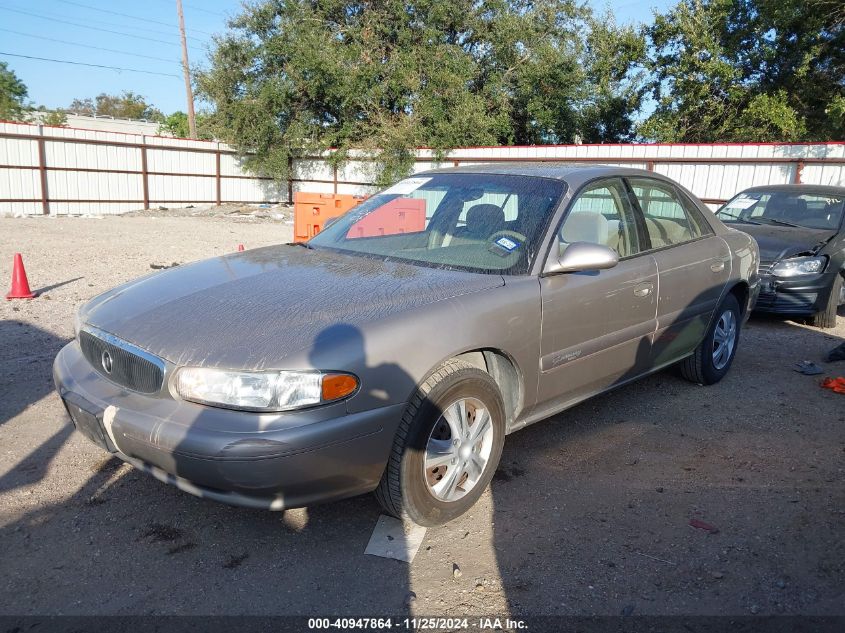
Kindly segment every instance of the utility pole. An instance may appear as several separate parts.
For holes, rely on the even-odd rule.
[[[187,114],[190,134],[190,138],[196,139],[196,129],[194,103],[189,67],[188,53],[185,30],[182,0],[176,0],[176,4],[180,30],[182,53],[182,60],[187,102]]]

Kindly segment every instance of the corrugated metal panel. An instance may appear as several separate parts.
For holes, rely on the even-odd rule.
[[[845,186],[845,165],[841,164],[835,165],[822,165],[815,164],[805,166],[802,175],[802,181],[806,183],[839,186]]]
[[[191,176],[149,176],[149,195],[153,204],[162,201],[168,201],[168,206],[180,206],[179,201],[185,206],[193,203],[214,202],[216,194],[214,178]]]
[[[0,198],[11,199],[19,199],[40,198],[41,193],[40,188],[40,175],[37,170],[23,169],[6,169],[0,168]]]
[[[143,197],[142,175],[72,170],[142,171],[142,149],[133,145],[146,144],[147,171],[180,174],[175,176],[149,175],[149,198],[153,206],[166,199],[168,207],[217,200],[216,151],[220,150],[221,201],[286,200],[288,183],[250,177],[243,167],[243,159],[230,153],[229,147],[219,143],[83,129],[43,127],[25,124],[0,123],[0,132],[29,138],[0,138],[0,165],[39,167],[38,138],[43,134],[51,213],[114,213],[139,208]],[[417,151],[421,159],[412,167],[413,172],[452,165],[456,159],[462,164],[478,164],[490,160],[590,160],[623,166],[647,168],[650,161],[655,171],[675,179],[702,198],[716,200],[727,199],[743,188],[761,184],[795,182],[798,161],[826,159],[832,164],[805,163],[802,172],[802,182],[845,185],[845,143],[825,144],[729,144],[573,145],[524,147],[467,147],[454,150],[439,164],[429,160],[436,154],[428,148]],[[292,190],[322,193],[373,194],[378,188],[364,183],[375,181],[377,169],[366,150],[350,151],[351,160],[337,169],[337,185],[333,168],[322,158],[294,160],[294,177],[303,180],[292,184]],[[0,213],[42,213],[40,175],[37,169],[0,169],[0,199],[33,198],[31,203],[0,203]],[[64,198],[103,200],[99,203],[54,202]],[[85,143],[61,142],[65,139],[85,140]],[[786,159],[789,163],[771,162]]]
[[[33,140],[19,139],[0,139],[0,165],[22,165],[37,166],[39,162],[38,159],[38,148],[37,141]]]

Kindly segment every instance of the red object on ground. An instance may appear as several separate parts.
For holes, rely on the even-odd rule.
[[[698,519],[693,518],[689,520],[689,525],[694,528],[704,530],[712,534],[718,533],[718,528],[710,524]]]
[[[11,288],[10,291],[6,296],[6,300],[19,299],[33,299],[36,295],[30,289],[21,254],[15,252],[14,259]]]
[[[238,252],[242,252],[246,249],[245,248],[243,244],[239,244],[238,247]]]
[[[825,388],[830,389],[836,393],[845,395],[845,377],[837,377],[835,378],[827,378],[822,381],[821,387]]]

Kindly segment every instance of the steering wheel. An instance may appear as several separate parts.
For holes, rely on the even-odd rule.
[[[491,246],[496,243],[497,240],[503,237],[516,241],[520,247],[527,241],[527,237],[523,234],[512,230],[501,230],[492,234],[487,241]],[[516,252],[517,248],[514,248],[510,253]]]

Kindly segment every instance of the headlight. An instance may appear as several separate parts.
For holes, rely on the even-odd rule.
[[[178,370],[175,379],[175,389],[179,396],[186,400],[208,405],[253,411],[283,411],[321,404],[341,399],[354,393],[358,386],[358,379],[349,374],[290,371],[258,372],[245,372],[186,367]]]
[[[772,269],[772,274],[779,277],[792,277],[796,276],[814,274],[822,272],[826,264],[826,257],[797,257],[783,260],[777,263]]]

